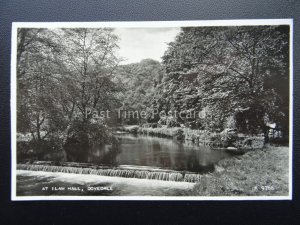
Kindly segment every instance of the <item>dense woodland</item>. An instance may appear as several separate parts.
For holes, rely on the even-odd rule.
[[[245,26],[243,27],[184,27],[173,42],[169,43],[168,48],[162,58],[162,63],[151,59],[145,59],[138,63],[124,65],[117,56],[118,46],[118,38],[110,28],[90,29],[83,28],[73,29],[35,29],[23,28],[18,30],[17,57],[17,130],[20,142],[18,148],[24,151],[30,150],[40,158],[47,153],[60,155],[62,149],[67,149],[71,142],[81,146],[96,144],[113,143],[112,129],[119,126],[134,124],[157,124],[154,126],[177,127],[188,127],[192,129],[220,132],[228,128],[235,129],[239,132],[254,135],[269,132],[270,124],[275,124],[275,128],[281,131],[284,138],[288,138],[289,104],[289,26]],[[91,115],[86,116],[87,109],[101,111],[114,111],[121,108],[127,110],[146,111],[150,114],[145,118],[119,119],[115,115],[95,121]],[[204,112],[205,116],[200,118],[167,116],[162,118],[150,115],[153,110],[168,112],[179,111],[186,115],[195,111]]]

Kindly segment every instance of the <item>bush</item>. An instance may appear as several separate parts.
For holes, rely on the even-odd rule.
[[[223,138],[221,134],[216,134],[210,137],[210,141],[212,142],[211,147],[216,147],[214,148],[220,147],[224,147],[224,142]]]
[[[17,161],[20,162],[30,160],[49,160],[47,159],[56,160],[62,160],[64,157],[62,145],[62,142],[56,138],[51,136],[47,139],[43,140],[32,140],[25,142],[26,141],[21,141],[17,143]]]
[[[88,153],[89,148],[95,145],[112,144],[114,140],[111,134],[106,126],[100,123],[91,123],[88,121],[83,121],[77,120],[72,123],[70,128],[68,132],[69,133],[68,137],[65,142],[63,147],[67,154],[67,161],[76,161],[78,162],[83,161],[87,161]]]
[[[179,130],[176,130],[175,136],[174,136],[177,140],[182,141],[184,141],[185,137],[184,135],[184,131],[181,129],[177,129]]]

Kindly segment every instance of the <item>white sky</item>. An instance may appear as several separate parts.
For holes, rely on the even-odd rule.
[[[126,61],[124,61],[120,64],[127,64],[132,63],[139,62],[143,59],[150,58],[161,62],[161,58],[167,48],[167,43],[174,41],[175,36],[180,32],[180,28],[116,28],[114,32],[120,37],[119,44],[120,48],[118,52],[119,56],[126,59]]]

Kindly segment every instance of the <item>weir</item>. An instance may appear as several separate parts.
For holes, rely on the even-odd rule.
[[[192,173],[181,171],[164,170],[152,169],[154,170],[148,169],[148,170],[144,168],[140,169],[133,167],[128,168],[128,167],[123,168],[121,167],[110,168],[103,166],[102,168],[101,166],[79,167],[78,165],[74,166],[49,165],[37,164],[17,164],[17,170],[43,171],[46,172],[59,172],[66,173],[83,174],[87,174],[105,176],[119,177],[130,178],[144,179],[159,180],[167,181],[184,182],[191,182],[193,183],[201,181],[201,175],[199,174]]]

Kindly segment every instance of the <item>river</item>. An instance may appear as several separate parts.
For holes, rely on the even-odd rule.
[[[116,136],[119,141],[118,145],[114,147],[110,145],[102,146],[95,146],[87,151],[87,156],[79,162],[87,162],[96,165],[103,165],[112,167],[141,168],[150,168],[159,170],[178,171],[189,173],[204,174],[213,171],[216,163],[225,158],[232,157],[232,155],[223,150],[214,150],[206,146],[198,146],[191,143],[183,143],[170,139],[138,135],[124,134]],[[56,172],[17,170],[17,196],[39,196],[74,195],[78,196],[82,195],[109,196],[129,196],[133,195],[138,196],[173,196],[188,195],[194,183],[142,179],[118,177],[103,176],[87,174],[73,174]]]
[[[88,162],[97,164],[112,165],[116,166],[121,165],[125,165],[148,166],[179,171],[185,171],[201,173],[210,172],[214,170],[214,166],[219,160],[232,156],[224,150],[213,150],[207,146],[198,146],[192,143],[184,143],[176,141],[172,139],[154,137],[139,135],[137,136],[129,134],[117,135],[120,142],[118,146],[114,148],[111,146],[99,146],[89,149]]]

